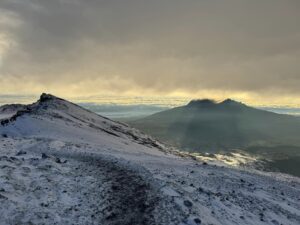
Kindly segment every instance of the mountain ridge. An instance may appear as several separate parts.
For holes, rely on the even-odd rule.
[[[7,127],[12,126],[20,119],[25,121],[28,117],[31,120],[45,120],[50,122],[49,126],[56,120],[60,121],[67,126],[74,126],[77,128],[84,127],[90,130],[95,130],[103,132],[109,136],[118,137],[128,137],[137,143],[140,143],[161,149],[163,145],[149,136],[143,134],[139,131],[131,128],[126,124],[98,115],[89,110],[63,99],[50,94],[43,93],[37,101],[31,104],[25,105],[20,109],[11,114],[8,118],[0,119],[0,126]],[[25,132],[24,127],[20,127],[18,132]]]
[[[205,99],[203,100],[193,100],[186,105],[163,111],[132,122],[131,125],[146,132],[159,139],[176,145],[178,147],[198,151],[198,149],[214,150],[221,149],[225,150],[229,148],[242,148],[252,146],[260,143],[264,145],[276,145],[283,144],[300,145],[300,141],[298,135],[300,131],[300,119],[291,115],[287,115],[279,114],[254,108],[233,100],[228,99],[218,103],[212,100]]]

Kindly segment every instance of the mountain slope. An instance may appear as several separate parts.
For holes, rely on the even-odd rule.
[[[209,224],[253,224],[299,224],[300,218],[300,182],[298,178],[273,173],[267,174],[258,172],[203,163],[187,156],[183,157],[153,139],[126,125],[102,117],[55,96],[43,94],[39,101],[15,112],[11,117],[3,119],[0,126],[0,224],[77,224],[142,225],[157,224],[166,225],[175,224],[186,225]]]
[[[300,119],[292,116],[277,114],[249,107],[241,103],[228,99],[220,103],[216,103],[210,100],[199,100],[191,101],[188,105],[161,112],[133,122],[132,125],[162,140],[176,145],[183,148],[195,151],[203,150],[210,151],[215,151],[236,148],[243,148],[251,146],[276,146],[281,145],[300,146],[300,140],[299,136],[300,130]]]
[[[0,120],[1,120],[12,117],[17,111],[24,110],[26,106],[25,106],[21,104],[12,104],[10,105],[6,105],[0,106]]]
[[[121,123],[112,121],[108,118],[102,117],[85,109],[64,100],[51,95],[42,94],[40,99],[37,102],[22,108],[13,114],[10,118],[2,119],[0,122],[3,126],[2,130],[8,135],[21,136],[46,136],[50,138],[62,138],[67,140],[70,138],[79,137],[82,139],[90,139],[94,140],[95,138],[99,140],[103,139],[103,143],[106,142],[113,144],[114,140],[124,139],[124,145],[129,140],[135,143],[140,144],[157,147],[160,148],[159,143],[147,136],[134,129],[130,128],[126,125]]]

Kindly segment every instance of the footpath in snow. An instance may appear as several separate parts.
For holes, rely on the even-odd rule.
[[[2,117],[0,128],[0,211],[1,215],[0,224],[118,224],[137,225],[159,224],[164,225],[179,224],[183,225],[212,224],[253,224],[300,224],[300,183],[299,178],[273,173],[266,173],[209,164],[182,156],[146,135],[128,126],[97,115],[71,103],[53,96],[44,94],[38,102],[28,106],[13,108],[6,107],[5,111],[12,114],[8,117]]]

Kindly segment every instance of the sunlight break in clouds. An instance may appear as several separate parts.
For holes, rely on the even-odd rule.
[[[150,96],[181,96],[189,98],[197,98],[208,97],[220,100],[228,97],[256,105],[298,105],[300,101],[300,63],[300,31],[299,27],[300,13],[300,2],[293,0],[240,1],[236,0],[219,1],[191,0],[184,1],[174,0],[113,0],[109,1],[81,0],[72,1],[62,0],[1,0],[0,5],[0,56],[1,60],[0,75],[1,94],[37,94],[48,92],[65,97],[105,95]]]

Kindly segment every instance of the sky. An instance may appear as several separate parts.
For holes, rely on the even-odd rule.
[[[123,96],[144,96],[198,98],[213,98],[219,100],[226,98],[232,98],[254,105],[271,105],[300,106],[300,0],[136,0],[0,0],[0,95],[37,95],[45,91],[66,98],[91,98],[104,95]]]

